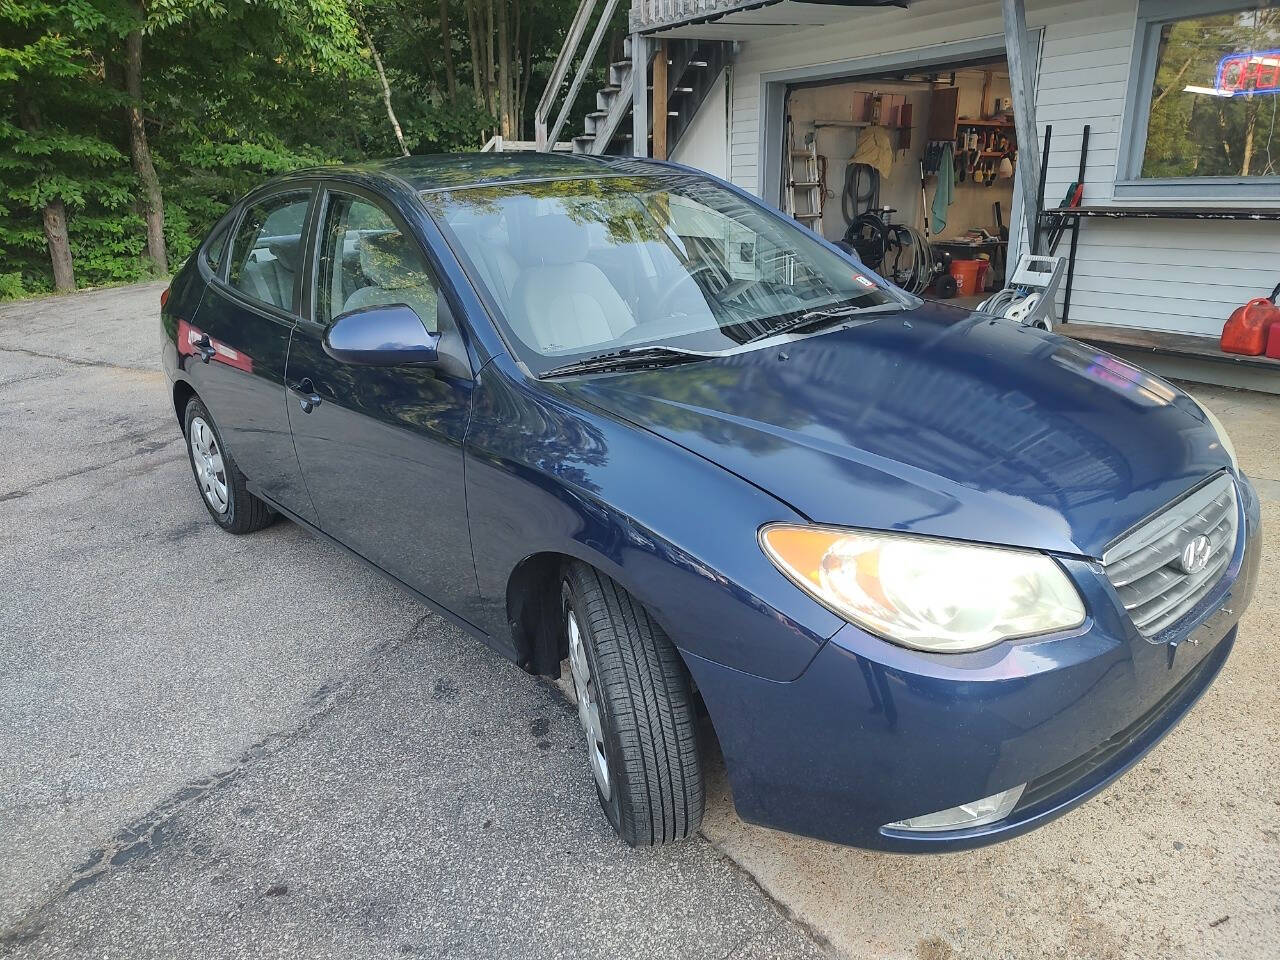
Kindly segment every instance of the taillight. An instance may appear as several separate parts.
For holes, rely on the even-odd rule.
[[[170,294],[170,288],[167,286],[160,296],[160,303],[162,311],[166,307]]]

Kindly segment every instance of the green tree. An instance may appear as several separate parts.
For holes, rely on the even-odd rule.
[[[520,140],[531,136],[532,105],[549,73],[578,0],[0,0],[0,298],[38,290],[141,279],[182,261],[226,206],[266,176],[304,166],[399,154],[475,150],[495,131]],[[602,63],[584,86],[572,123],[590,108],[605,69]],[[624,4],[607,53],[600,60],[617,59],[625,29]]]
[[[130,153],[136,174],[143,189],[143,211],[147,226],[147,253],[160,271],[167,270],[163,194],[153,160],[147,128],[147,107],[143,89],[144,38],[166,40],[185,28],[195,35],[214,29],[238,6],[255,5],[274,17],[273,33],[283,44],[302,51],[316,70],[340,69],[350,62],[355,50],[354,28],[344,0],[263,0],[253,5],[247,0],[102,0],[98,5],[105,25],[124,41],[122,61],[125,91],[128,97],[127,115]]]
[[[38,0],[0,0],[0,233],[0,246],[7,254],[6,263],[19,269],[6,271],[4,290],[43,289],[45,272],[36,268],[32,254],[44,246],[55,291],[63,292],[76,289],[75,268],[68,223],[72,211],[91,209],[95,201],[118,204],[123,198],[118,181],[103,177],[103,169],[121,156],[114,146],[97,134],[93,123],[97,113],[111,102],[109,94],[95,81],[93,60],[87,48],[77,40],[65,6]],[[30,214],[38,214],[40,226],[36,228]]]

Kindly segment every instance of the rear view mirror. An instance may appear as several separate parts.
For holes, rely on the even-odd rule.
[[[427,331],[417,314],[405,304],[372,306],[350,311],[336,318],[324,337],[323,348],[328,355],[339,361],[352,364],[375,366],[419,365],[435,363],[438,358],[439,334]]]

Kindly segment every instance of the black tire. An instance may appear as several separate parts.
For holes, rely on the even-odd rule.
[[[183,431],[190,463],[200,499],[212,517],[224,530],[237,535],[251,533],[265,528],[275,520],[276,514],[261,500],[249,492],[244,476],[228,452],[215,422],[199,398],[193,396],[187,404],[183,421]],[[192,427],[197,418],[211,431],[222,463],[221,478],[225,487],[226,499],[225,509],[217,509],[205,492],[192,443]]]
[[[704,787],[697,740],[697,717],[687,670],[670,640],[642,606],[614,581],[582,563],[569,566],[561,589],[565,628],[570,629],[570,616],[576,617],[590,669],[603,735],[610,785],[607,797],[597,778],[597,794],[604,812],[619,836],[632,847],[667,843],[688,837],[700,827],[704,808]],[[588,742],[589,764],[594,745]]]

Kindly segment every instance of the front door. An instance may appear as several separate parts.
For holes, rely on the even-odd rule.
[[[430,331],[453,331],[454,319],[419,242],[384,202],[364,193],[327,191],[314,248],[318,258],[311,293],[312,317],[300,320],[292,337],[286,374],[290,395],[288,410],[297,454],[323,531],[435,601],[466,618],[477,595],[466,510],[463,470],[463,443],[471,406],[472,378],[433,367],[385,367],[354,365],[333,360],[323,349],[323,336],[334,319],[349,310],[401,303],[412,308]]]
[[[269,195],[248,205],[237,222],[230,249],[192,320],[179,331],[179,350],[189,356],[184,365],[190,380],[216,422],[228,451],[246,477],[251,487],[309,521],[315,518],[292,445],[285,402],[284,373],[291,331],[296,321],[301,287],[298,269],[313,188],[306,187]]]

